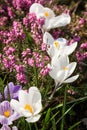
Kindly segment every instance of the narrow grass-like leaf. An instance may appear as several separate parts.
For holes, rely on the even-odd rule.
[[[45,117],[44,123],[42,129],[42,130],[46,130],[46,128],[50,121],[51,109],[49,108]]]
[[[57,130],[56,127],[56,123],[55,118],[52,118],[52,130]]]
[[[84,97],[80,98],[79,98],[72,101],[66,103],[66,105],[68,105],[74,103],[78,104],[86,100],[87,100],[87,96]],[[63,103],[62,103],[58,105],[51,109],[53,110],[57,109],[63,106]]]
[[[36,123],[34,123],[35,129],[35,130],[39,130]]]
[[[82,122],[80,121],[71,126],[68,130],[73,130],[73,128],[75,128],[77,126]]]
[[[75,102],[66,112],[62,115],[56,123],[57,125],[61,119],[67,114],[68,114],[68,113],[76,104]]]

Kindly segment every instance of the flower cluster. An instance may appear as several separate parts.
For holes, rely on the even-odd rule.
[[[22,90],[22,86],[20,85],[15,85],[11,82],[5,87],[4,92],[4,96],[5,100],[0,103],[0,123],[2,126],[1,130],[10,130],[9,124],[10,125],[14,123],[12,122],[20,118],[25,117],[26,117],[26,121],[29,122],[37,122],[35,121],[39,120],[40,116],[39,112],[40,112],[42,108],[41,97],[40,91],[39,91],[37,87],[30,87],[28,91]],[[15,126],[11,128],[13,129],[12,130],[14,129],[12,128],[17,129],[17,127]]]
[[[1,100],[0,107],[0,122],[2,130],[10,130],[11,128],[17,130],[17,127],[12,125],[14,121],[20,119],[32,123],[38,121],[42,115],[40,113],[42,109],[42,99],[41,94],[39,88],[40,83],[42,84],[43,84],[43,77],[47,75],[52,78],[55,83],[55,91],[59,87],[64,83],[72,83],[80,76],[77,74],[73,76],[73,71],[74,73],[77,63],[75,62],[71,62],[70,56],[75,50],[80,39],[81,38],[76,35],[73,36],[73,39],[69,39],[64,37],[64,32],[59,27],[64,27],[71,23],[71,17],[68,10],[64,11],[56,17],[56,13],[48,7],[44,7],[44,1],[42,0],[37,1],[37,0],[12,0],[8,0],[3,4],[7,7],[1,7],[0,11],[5,15],[5,9],[8,17],[2,17],[0,24],[0,28],[2,26],[9,27],[5,30],[0,30],[0,39],[2,47],[0,50],[0,70],[6,73],[10,82],[8,84],[4,89],[4,90],[0,95]],[[79,61],[83,60],[83,59],[87,58],[87,53],[84,54],[84,58],[80,56],[78,51],[76,55]],[[79,20],[78,30],[85,22],[84,18]],[[80,47],[82,49],[87,49],[87,43],[83,43]],[[23,85],[14,85],[11,80],[12,78],[18,83]],[[8,21],[7,23],[8,19],[12,20],[9,24]],[[9,3],[9,7],[5,4],[8,2]],[[55,6],[55,12],[58,10]],[[20,15],[20,19],[16,18]],[[41,81],[38,84],[38,80]],[[51,3],[54,1],[50,1]],[[55,30],[59,28],[59,30]],[[29,88],[30,89],[24,89]],[[11,23],[11,28],[10,26]]]

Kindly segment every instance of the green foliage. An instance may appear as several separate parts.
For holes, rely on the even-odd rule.
[[[45,117],[45,120],[42,121],[44,121],[43,126],[41,130],[46,130],[48,125],[50,121],[51,112],[51,108],[50,107],[47,111],[47,113]]]

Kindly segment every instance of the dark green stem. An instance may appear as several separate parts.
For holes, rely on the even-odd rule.
[[[63,116],[66,110],[66,87],[65,85],[64,95],[64,99],[62,111],[62,116]],[[61,123],[60,130],[64,130],[64,123],[65,117],[63,117]]]

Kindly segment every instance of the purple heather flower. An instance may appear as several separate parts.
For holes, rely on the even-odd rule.
[[[21,91],[22,87],[21,85],[14,85],[13,82],[8,83],[8,86],[5,87],[4,91],[5,99],[8,99],[9,95],[11,99],[14,98],[12,99],[17,99],[18,97],[18,93],[20,89]]]
[[[81,39],[81,37],[79,36],[75,36],[73,37],[74,41],[75,41],[79,42]]]
[[[13,111],[11,107],[9,102],[8,101],[4,101],[0,103],[0,123],[3,125],[8,125],[12,124],[13,121],[17,120],[20,116],[17,112]],[[7,130],[7,129],[6,128],[6,130]]]

